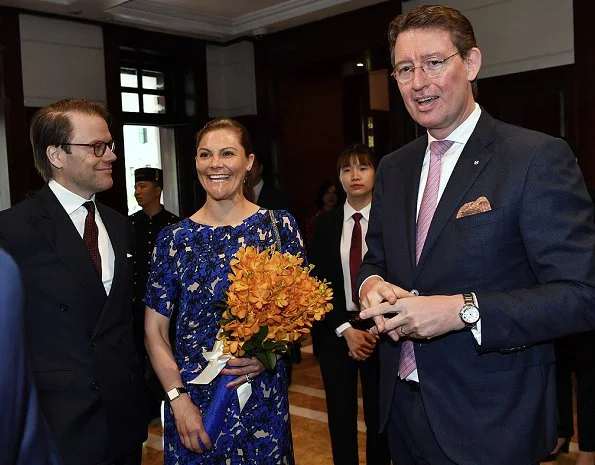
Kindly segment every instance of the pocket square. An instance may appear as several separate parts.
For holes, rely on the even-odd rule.
[[[126,258],[132,258],[132,254],[128,253],[126,254]]]
[[[466,203],[461,207],[457,213],[456,218],[460,218],[477,214],[485,212],[491,211],[491,206],[488,200],[485,196],[480,196],[477,200],[470,202]]]

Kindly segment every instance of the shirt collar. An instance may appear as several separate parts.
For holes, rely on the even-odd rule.
[[[48,184],[49,187],[57,198],[60,203],[66,211],[67,214],[70,215],[83,205],[88,200],[69,190],[53,179],[51,179]],[[93,195],[90,200],[94,202],[95,200],[95,195]]]
[[[443,139],[451,141],[457,144],[465,145],[473,132],[481,115],[481,107],[475,102],[475,107],[471,114],[450,134]],[[428,148],[430,143],[437,140],[428,132]]]
[[[348,221],[357,211],[346,201],[344,205],[344,222]],[[367,221],[369,221],[369,217],[371,208],[371,203],[369,203],[369,204],[360,210],[359,209],[359,213],[361,213],[363,218]]]

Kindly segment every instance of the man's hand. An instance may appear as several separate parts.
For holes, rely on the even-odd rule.
[[[192,401],[188,394],[183,394],[179,397],[170,403],[174,416],[176,427],[180,440],[184,447],[198,454],[205,452],[200,446],[199,439],[208,451],[212,446],[210,439],[203,425],[201,412]]]
[[[398,299],[413,296],[411,293],[397,286],[385,281],[379,277],[372,277],[365,281],[361,288],[360,297],[360,305],[362,309],[375,308],[379,306],[391,306],[396,303]],[[360,313],[360,318],[365,319],[365,318],[374,317],[374,321],[376,325],[374,329],[374,334],[384,332],[385,322],[385,317],[381,314],[386,312],[378,312],[370,315],[365,312]],[[387,310],[387,312],[393,312],[396,310]]]
[[[371,334],[365,331],[350,327],[341,332],[346,341],[349,349],[349,356],[358,361],[364,361],[373,353],[378,337]]]
[[[367,308],[360,313],[361,319],[373,317],[380,333],[387,333],[395,342],[401,337],[407,337],[415,339],[430,339],[454,331],[463,329],[464,325],[459,316],[459,312],[465,302],[461,294],[451,296],[407,297],[400,298],[392,305],[387,302]],[[387,313],[397,313],[394,317],[385,319],[383,315]],[[382,317],[382,322],[377,320]]]

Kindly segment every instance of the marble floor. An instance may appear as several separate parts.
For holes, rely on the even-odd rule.
[[[303,363],[294,366],[293,384],[290,388],[290,410],[295,451],[296,465],[332,465],[330,442],[327,426],[327,419],[323,386],[318,364],[311,351],[311,346],[305,346],[302,350]],[[149,427],[149,437],[143,448],[143,460],[142,465],[163,465],[162,429],[159,424]],[[360,398],[360,416],[358,424],[359,434],[360,465],[365,464],[365,430]],[[570,445],[570,454],[561,454],[555,465],[574,465],[578,449],[577,443],[573,441]]]

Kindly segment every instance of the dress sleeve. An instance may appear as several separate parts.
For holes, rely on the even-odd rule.
[[[152,256],[151,268],[147,282],[147,286],[144,301],[146,306],[167,317],[171,317],[171,314],[178,304],[178,300],[180,291],[180,284],[177,267],[178,257],[177,258],[178,251],[175,240],[176,230],[172,227],[166,227],[158,234]]]
[[[296,221],[291,214],[284,210],[275,210],[274,213],[281,239],[282,252],[289,252],[294,255],[300,253],[305,257],[305,252],[304,243]]]

